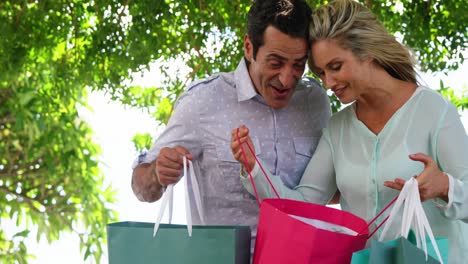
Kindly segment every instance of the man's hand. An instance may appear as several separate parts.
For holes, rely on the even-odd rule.
[[[139,165],[133,170],[132,181],[132,189],[137,198],[141,201],[152,202],[159,200],[163,193],[163,186],[166,186],[172,183],[176,183],[180,178],[183,166],[182,156],[185,156],[189,159],[193,159],[186,149],[180,146],[177,146],[173,148],[162,148],[157,159],[150,163],[143,163]]]
[[[249,135],[249,129],[243,125],[233,130],[232,129],[231,148],[234,158],[249,170],[253,169],[256,162],[254,155],[255,155],[255,149],[251,139]],[[242,153],[241,148],[239,144],[239,140],[242,145],[242,149],[243,149],[245,153],[245,157]],[[247,141],[252,148],[253,152],[252,154],[249,148],[246,143]],[[247,159],[247,166],[245,163],[245,158]]]
[[[191,161],[192,157],[187,149],[181,146],[177,146],[173,148],[166,147],[161,149],[159,154],[157,158],[154,162],[156,166],[151,166],[153,169],[153,173],[160,185],[165,186],[178,182],[181,176],[183,167],[183,156],[186,156]]]

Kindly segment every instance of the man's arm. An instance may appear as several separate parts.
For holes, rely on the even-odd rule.
[[[179,180],[183,166],[182,156],[186,156],[190,161],[193,157],[189,154],[199,155],[201,151],[200,136],[197,134],[199,122],[199,115],[198,104],[205,101],[196,94],[185,91],[177,101],[174,107],[174,111],[166,127],[162,133],[154,143],[150,150],[136,160],[137,166],[133,163],[132,184],[132,189],[134,193],[140,201],[151,202],[157,201],[161,198],[164,191],[164,186],[175,183]],[[184,146],[177,146],[179,144]],[[187,150],[190,149],[191,153]]]
[[[183,167],[183,161],[182,157],[185,156],[191,161],[192,157],[187,149],[181,146],[177,146],[173,148],[167,147],[161,149],[156,159],[150,163],[142,163],[134,168],[132,176],[132,189],[134,193],[140,201],[153,202],[161,198],[165,186],[178,182],[181,176]]]

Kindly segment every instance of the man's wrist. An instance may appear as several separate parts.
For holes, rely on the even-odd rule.
[[[162,189],[165,190],[165,186],[160,182],[159,177],[157,171],[157,166],[156,161],[153,161],[151,164],[150,168],[151,172],[150,171],[152,181],[152,185],[157,186],[157,189],[160,190]]]
[[[132,189],[138,200],[146,202],[152,202],[156,201],[161,197],[163,193],[163,189],[157,180],[153,176],[153,172],[154,168],[152,163],[142,163],[136,167],[133,171],[132,178],[132,184],[131,182]]]

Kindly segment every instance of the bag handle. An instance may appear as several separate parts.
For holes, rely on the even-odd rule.
[[[415,232],[417,247],[422,248],[425,253],[426,259],[428,258],[426,240],[426,235],[429,237],[440,263],[444,264],[440,253],[423,207],[420,198],[418,183],[415,178],[410,178],[404,185],[393,208],[392,209],[388,218],[387,224],[386,224],[378,241],[382,241],[386,234],[391,224],[397,216],[399,210],[403,206],[402,222],[400,232],[400,236],[407,238],[411,226]]]
[[[239,134],[238,136],[239,130],[239,128],[237,128],[236,133],[236,138],[240,147],[242,155],[244,160],[245,166],[249,175],[249,178],[253,187],[255,195],[257,202],[260,207],[260,203],[258,195],[251,171],[251,169],[248,163],[244,148],[243,147],[240,141]],[[276,195],[278,199],[281,199],[277,191],[268,176],[263,167],[257,158],[256,155],[253,155],[257,163],[261,169],[263,173]],[[365,229],[358,233],[360,234],[366,230],[368,230],[369,226],[378,219],[378,217],[385,211],[397,200],[398,196],[397,196],[375,217],[370,221]],[[373,232],[369,235],[368,234],[368,238],[372,237],[375,232],[387,221],[388,217],[388,215],[379,225],[379,226],[375,228]],[[254,152],[248,141],[245,142],[248,147],[251,154],[255,153]]]
[[[260,207],[260,201],[256,187],[253,177],[251,173],[251,169],[248,163],[246,154],[244,149],[240,141],[239,134],[239,128],[237,128],[236,133],[236,138],[240,147],[241,152],[244,160],[244,164],[249,175],[249,178],[251,182],[257,202]],[[246,142],[245,142],[251,154],[252,154],[263,173],[278,199],[281,199],[278,193],[267,174],[264,169],[262,165],[257,158],[252,147],[251,146],[247,140]]]
[[[187,227],[189,238],[192,234],[192,225],[191,210],[189,193],[188,180],[189,176],[192,184],[192,190],[193,190],[196,208],[202,224],[205,225],[205,222],[201,200],[198,182],[195,175],[193,163],[184,156],[183,157],[183,173],[182,177],[184,180],[185,186],[184,190],[185,194],[185,211],[186,215]],[[167,186],[166,190],[163,195],[161,204],[160,208],[155,224],[153,232],[153,237],[155,236],[159,228],[160,223],[166,207],[167,203],[169,203],[169,225],[172,221],[173,194],[173,188],[175,184],[171,184]]]
[[[379,212],[379,214],[372,219],[367,225],[367,230],[392,204],[394,204],[398,197],[397,195],[392,201],[388,203],[384,209]],[[384,225],[389,218],[389,216],[387,216],[368,236],[367,239],[371,238],[375,233],[379,229]],[[359,233],[361,233],[366,230],[364,228],[364,230]]]

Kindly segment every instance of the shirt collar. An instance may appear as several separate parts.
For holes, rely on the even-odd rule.
[[[239,102],[251,99],[257,95],[257,93],[254,87],[248,71],[246,63],[245,58],[242,58],[236,69],[234,73],[236,89],[237,89],[238,100]]]

